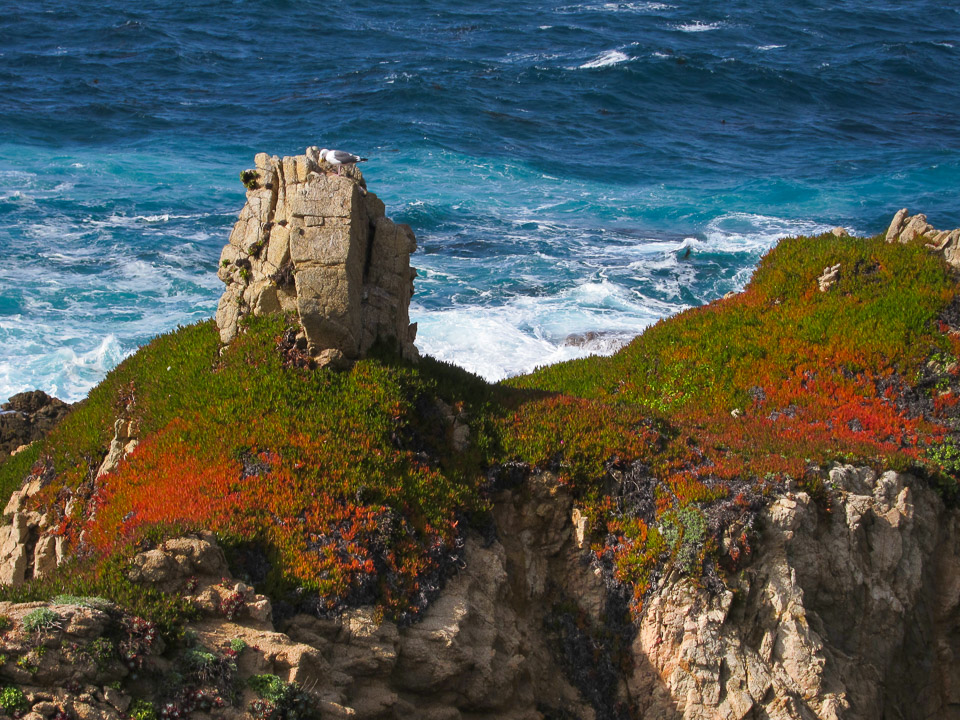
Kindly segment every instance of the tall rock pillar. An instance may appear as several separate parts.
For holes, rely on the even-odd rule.
[[[239,319],[248,314],[286,313],[297,318],[309,352],[322,365],[353,360],[364,356],[379,339],[394,342],[405,357],[415,360],[418,356],[414,343],[417,325],[409,323],[409,307],[416,271],[410,266],[409,257],[416,248],[415,236],[409,226],[392,222],[385,214],[384,204],[366,189],[361,173],[351,166],[338,175],[318,156],[317,148],[311,146],[304,155],[281,158],[261,153],[255,157],[256,168],[241,173],[248,197],[221,256],[218,275],[227,285],[215,316],[222,340],[226,345],[237,335]]]

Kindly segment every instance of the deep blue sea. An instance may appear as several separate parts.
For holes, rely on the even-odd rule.
[[[363,167],[369,186],[386,201],[390,216],[412,225],[421,245],[412,262],[420,269],[412,311],[421,350],[494,379],[581,354],[608,351],[655,320],[744,286],[761,254],[782,236],[845,226],[856,233],[877,234],[900,206],[924,212],[936,228],[960,227],[960,2],[937,0],[715,0],[656,2],[407,1],[387,3],[293,1],[18,0],[0,8],[0,396],[39,386],[67,400],[78,400],[114,365],[158,333],[212,316],[221,291],[215,264],[245,195],[237,176],[259,151],[293,155],[311,144],[354,151],[371,158]],[[567,340],[576,333],[598,333],[579,346]]]

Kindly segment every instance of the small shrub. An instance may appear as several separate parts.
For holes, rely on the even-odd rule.
[[[236,674],[237,668],[233,654],[228,653],[222,656],[214,653],[202,647],[185,650],[182,656],[182,666],[187,675],[187,685],[189,686],[195,683],[201,685],[215,685],[219,688],[225,689],[230,687]]]
[[[60,594],[53,597],[50,602],[55,605],[73,605],[103,610],[109,609],[113,604],[105,598],[94,596],[80,596],[68,594]]]
[[[190,649],[183,653],[183,660],[185,668],[190,671],[200,673],[214,664],[217,658],[213,653],[201,648]]]
[[[137,699],[132,704],[129,711],[130,720],[158,720],[158,716],[154,705],[149,701],[142,699]]]
[[[35,674],[39,670],[38,659],[35,654],[31,652],[26,655],[19,657],[16,662],[17,667],[31,674]]]
[[[927,459],[941,469],[946,473],[956,477],[960,477],[960,445],[957,445],[951,438],[941,444],[932,446],[927,450],[926,455]]]
[[[694,507],[686,507],[664,513],[661,520],[660,532],[667,544],[674,550],[677,564],[688,574],[694,574],[702,560],[708,535],[706,522],[702,513]]]
[[[141,668],[147,655],[149,655],[158,636],[157,625],[138,617],[124,618],[123,625],[127,637],[119,643],[118,650],[121,658],[131,670],[137,670]]]
[[[26,615],[23,619],[23,626],[25,631],[30,632],[41,632],[52,629],[59,626],[61,618],[56,612],[44,607],[45,608],[38,608]]]
[[[13,716],[17,713],[22,713],[29,709],[29,705],[23,692],[18,688],[11,686],[5,686],[0,692],[0,705],[6,714]]]
[[[12,619],[8,616],[4,615],[0,615],[0,634],[10,629],[13,625]]]
[[[104,637],[99,637],[92,641],[86,648],[86,652],[94,662],[98,669],[102,670],[109,666],[109,663],[117,657],[116,648],[115,644],[109,639]]]
[[[248,686],[258,695],[262,698],[271,702],[275,703],[282,699],[287,691],[289,684],[284,681],[276,675],[265,674],[252,676],[248,681]]]
[[[248,679],[248,686],[261,697],[249,705],[250,714],[257,720],[296,720],[316,717],[316,710],[312,697],[295,683],[288,683],[274,675],[257,675]]]
[[[240,592],[233,592],[224,599],[220,601],[220,610],[228,620],[235,620],[239,615],[246,606],[246,597],[244,593]]]
[[[229,641],[229,646],[231,651],[237,654],[240,654],[247,647],[247,643],[242,639],[238,638],[234,638]]]
[[[245,188],[249,190],[256,190],[259,186],[259,173],[255,170],[249,169],[241,172],[240,175],[240,179]]]

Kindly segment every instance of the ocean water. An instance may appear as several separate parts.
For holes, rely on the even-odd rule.
[[[115,364],[158,333],[212,316],[223,285],[215,277],[217,257],[245,197],[237,176],[258,151],[293,155],[311,144],[346,149],[369,156],[364,175],[395,219],[412,224],[420,243],[413,261],[420,271],[412,311],[421,350],[495,379],[584,353],[607,352],[658,319],[744,286],[760,256],[780,237],[844,226],[859,234],[879,233],[900,206],[924,212],[935,227],[960,227],[960,5],[945,2],[714,0],[659,2],[400,2],[386,4],[281,0],[198,2],[26,1],[0,9],[0,347],[0,398],[37,386],[68,400],[78,400]]]

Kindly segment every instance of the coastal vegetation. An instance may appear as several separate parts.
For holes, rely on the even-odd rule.
[[[0,488],[6,498],[29,475],[42,478],[43,488],[28,503],[51,514],[57,532],[76,552],[71,571],[2,590],[4,599],[23,600],[57,595],[104,596],[171,631],[190,608],[156,590],[136,587],[122,571],[133,552],[201,527],[216,532],[236,572],[274,599],[275,607],[325,614],[353,605],[375,604],[385,616],[412,623],[462,561],[465,533],[489,531],[496,492],[532,472],[550,472],[574,490],[590,549],[611,584],[628,589],[632,611],[641,613],[645,595],[670,569],[716,584],[750,558],[754,516],[771,497],[789,487],[803,487],[829,509],[828,466],[836,461],[915,471],[953,498],[960,455],[953,438],[960,401],[957,283],[952,268],[919,240],[906,244],[828,235],[784,240],[762,260],[745,292],[658,322],[615,355],[561,363],[495,386],[429,357],[411,365],[383,346],[345,371],[304,367],[286,342],[289,321],[280,315],[252,318],[223,352],[215,325],[208,321],[163,335],[123,362],[48,437],[0,465]],[[118,417],[133,425],[139,445],[113,472],[96,477]],[[824,293],[816,281],[825,268],[840,265],[837,282]],[[470,428],[467,444],[457,426]]]

